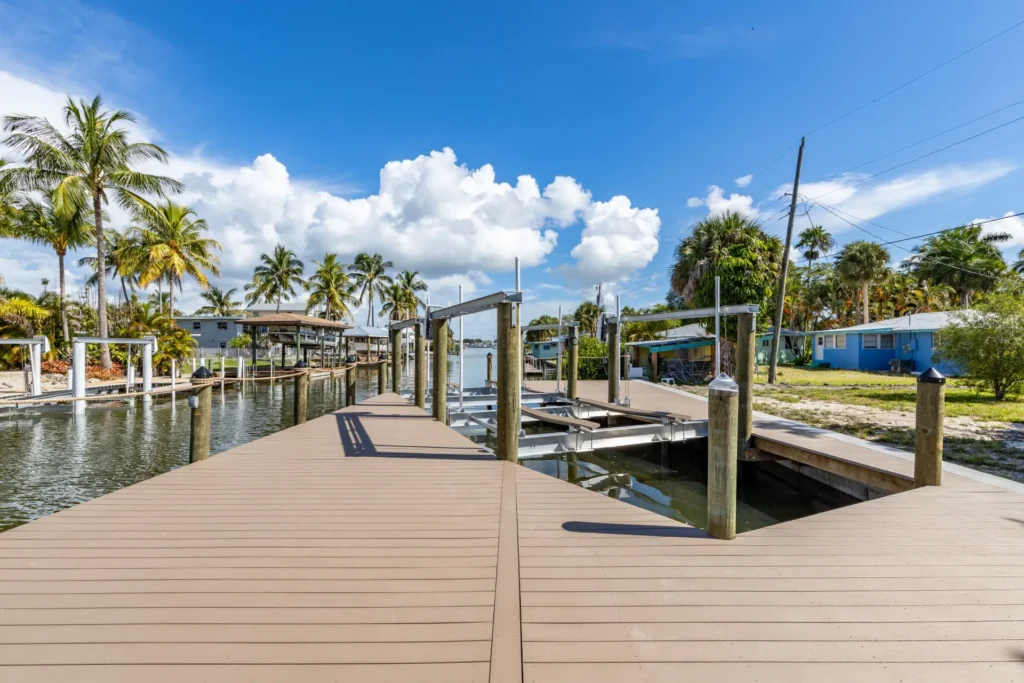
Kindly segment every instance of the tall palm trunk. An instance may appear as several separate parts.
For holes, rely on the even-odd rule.
[[[63,342],[65,345],[69,343],[69,329],[67,319],[65,293],[65,288],[66,284],[65,279],[64,259],[66,255],[62,252],[58,252],[59,274],[59,289],[60,307]]]
[[[867,282],[862,283],[863,307],[863,317],[862,322],[865,324],[870,322],[869,299],[870,282]]]
[[[105,244],[102,220],[102,214],[101,197],[99,188],[94,188],[93,205],[97,255],[97,294],[98,336],[104,338],[108,336],[108,328],[106,298]],[[103,369],[111,369],[112,365],[109,347],[106,343],[100,343],[101,365]]]
[[[970,307],[970,292],[966,290],[959,293],[960,304],[962,308],[966,309]]]
[[[169,293],[168,306],[169,308],[167,316],[173,323],[174,317],[174,305],[173,307],[174,299],[174,282],[172,278],[168,275]]]

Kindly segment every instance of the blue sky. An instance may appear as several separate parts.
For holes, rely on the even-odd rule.
[[[749,211],[781,235],[779,188],[791,182],[799,137],[1024,19],[1019,2],[834,3],[532,2],[514,3],[225,3],[45,2],[0,3],[0,115],[16,111],[56,116],[62,94],[103,94],[107,102],[139,112],[141,134],[155,139],[175,155],[167,172],[186,180],[186,198],[198,206],[224,245],[224,285],[239,286],[260,252],[282,240],[310,261],[325,252],[374,249],[428,276],[438,301],[452,299],[457,283],[476,294],[511,285],[512,256],[524,257],[529,316],[575,305],[600,280],[634,306],[662,299],[673,247],[697,219],[727,208]],[[1019,211],[1024,121],[872,179],[837,173],[1024,98],[1019,72],[1022,26],[807,139],[803,192],[846,213],[879,224],[862,226],[885,240]],[[37,290],[56,260],[36,247],[7,243],[0,259],[7,283]],[[869,175],[1024,114],[1024,103],[930,142],[856,170]],[[810,218],[831,228],[840,243],[868,235],[813,207]],[[1006,221],[990,226],[1013,231],[1008,256],[1024,245],[1024,222]],[[470,333],[488,334],[490,321],[469,322]],[[195,305],[197,288],[186,285],[183,305]],[[82,282],[83,271],[71,268],[72,281]]]

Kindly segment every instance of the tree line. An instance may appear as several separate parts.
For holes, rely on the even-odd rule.
[[[184,188],[178,180],[138,170],[144,162],[167,163],[167,152],[153,143],[131,140],[127,127],[136,120],[129,111],[106,109],[98,96],[91,101],[67,99],[60,128],[44,118],[19,113],[3,120],[4,143],[24,157],[20,164],[0,159],[0,237],[20,239],[48,247],[57,256],[57,292],[46,291],[37,297],[5,287],[0,277],[0,335],[45,333],[59,350],[67,352],[73,330],[108,338],[113,330],[120,336],[157,335],[170,357],[189,356],[195,341],[175,324],[175,291],[181,291],[185,279],[199,284],[205,304],[196,313],[231,316],[243,313],[235,290],[213,287],[208,278],[220,275],[219,243],[208,235],[208,226],[192,207],[173,200]],[[368,303],[367,324],[372,324],[375,313],[396,320],[415,315],[427,286],[413,270],[391,275],[394,264],[378,254],[358,254],[350,265],[342,263],[336,254],[327,253],[306,279],[304,264],[293,251],[280,244],[269,254],[262,254],[251,281],[244,286],[246,303],[273,303],[279,311],[281,303],[303,289],[309,292],[307,310],[336,321],[352,317],[352,307]],[[96,252],[77,261],[92,273],[84,285],[96,294],[96,308],[68,298],[65,277],[67,254],[89,248]],[[109,207],[112,200],[129,215],[130,225],[121,230],[110,227]],[[108,303],[107,280],[117,282],[123,299],[119,306]],[[104,370],[112,366],[111,350],[102,344],[98,356]],[[139,300],[138,290],[157,288],[144,303]]]

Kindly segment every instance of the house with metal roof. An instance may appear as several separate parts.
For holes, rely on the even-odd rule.
[[[936,363],[933,358],[936,335],[949,323],[951,312],[932,312],[914,314],[840,329],[815,332],[813,366],[857,370],[914,373],[922,372],[933,366],[946,375],[960,374],[956,368],[947,363]]]

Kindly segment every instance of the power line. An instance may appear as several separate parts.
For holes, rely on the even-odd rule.
[[[910,85],[974,51],[1024,24],[1024,19],[991,36],[962,52],[893,88],[879,96],[849,111],[806,133],[801,137],[808,137],[884,99]],[[787,153],[797,146],[798,142],[794,142],[754,176],[760,175],[776,163]]]
[[[908,80],[877,97],[837,117],[805,134],[805,137],[820,131],[882,100],[921,79],[959,59],[1024,24],[1024,20],[1020,21],[947,60]]]
[[[998,277],[994,275],[972,270],[946,261],[934,256],[924,256],[917,253],[921,260],[929,260],[963,272],[993,279]],[[904,247],[899,243],[915,239],[948,232],[957,228],[948,228],[943,230],[919,236],[911,236],[904,239],[881,243],[880,246],[892,245],[911,254],[915,254],[914,250]],[[816,202],[812,202],[848,224],[877,239],[881,239],[861,226],[850,221],[831,210],[835,208]],[[1024,212],[1018,213],[998,218],[975,222],[969,225],[980,225],[1024,215]],[[847,213],[850,217],[862,222],[870,222]],[[887,230],[892,230],[876,223],[872,224]]]
[[[988,112],[972,119],[915,142],[874,158],[851,167],[839,173],[833,175],[833,177],[837,177],[849,172],[912,148],[984,119],[1011,108],[1024,104],[1024,98],[1012,103]]]
[[[1020,121],[1024,119],[1024,115],[965,138],[961,139],[937,149],[896,165],[858,179],[849,183],[844,183],[810,200],[814,201],[842,189],[855,186],[867,181],[918,161],[924,159],[962,144]]]

